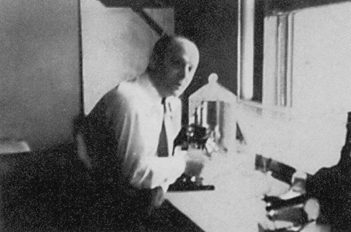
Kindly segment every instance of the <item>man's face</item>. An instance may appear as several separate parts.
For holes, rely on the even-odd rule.
[[[163,96],[180,96],[185,90],[189,85],[192,80],[198,65],[199,60],[199,56],[198,51],[195,45],[189,41],[183,39],[179,39],[176,44],[166,51],[166,55],[164,61],[164,65],[162,71],[162,76],[159,81],[160,81],[160,91]]]

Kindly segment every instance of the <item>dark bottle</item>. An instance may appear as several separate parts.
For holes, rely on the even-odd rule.
[[[344,147],[347,147],[350,151],[351,145],[351,112],[348,112],[347,122],[346,126],[347,130],[346,136],[345,143]]]
[[[345,143],[341,151],[341,156],[338,165],[339,166],[343,169],[347,169],[346,170],[350,169],[351,159],[350,155],[351,151],[351,112],[348,112],[346,127],[347,131],[346,134]]]

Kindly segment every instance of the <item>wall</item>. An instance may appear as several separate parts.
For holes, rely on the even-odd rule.
[[[83,51],[84,98],[86,112],[90,110],[98,99],[121,80],[121,76],[127,72],[138,74],[145,68],[150,50],[158,36],[139,16],[126,7],[106,7],[100,1],[90,0],[75,1],[33,0],[29,1],[21,0],[2,0],[0,4],[0,36],[1,42],[0,69],[0,138],[22,139],[27,141],[33,150],[43,149],[72,141],[73,121],[79,115],[81,106],[80,53],[79,3],[81,2],[82,41]],[[148,13],[162,26],[168,31],[174,31],[173,9],[148,9]]]
[[[82,18],[82,36],[83,58],[84,107],[85,113],[89,113],[98,100],[108,91],[118,84],[122,80],[126,78],[126,74],[138,75],[144,71],[147,65],[149,55],[154,44],[159,36],[140,16],[127,7],[120,7],[116,2],[115,6],[107,6],[99,1],[93,0],[81,0]],[[172,8],[165,8],[161,9],[147,9],[146,11],[166,32],[171,33],[174,31],[174,14]]]
[[[350,78],[351,68],[350,64],[351,44],[351,36],[349,32],[351,25],[351,4],[348,2],[303,9],[295,12],[294,18],[292,88],[292,108],[280,108],[264,105],[243,103],[238,105],[239,124],[252,153],[259,153],[265,156],[272,157],[308,172],[313,173],[321,167],[334,165],[339,159],[341,148],[344,142],[346,131],[345,125],[348,111],[351,111],[351,100],[349,92],[351,85]],[[264,63],[265,74],[264,79],[272,80],[274,76],[274,67],[270,50],[274,36],[268,25],[265,32],[266,41]],[[269,24],[275,21],[267,17],[264,23]]]
[[[33,0],[29,1],[25,0],[1,0],[0,5],[0,51],[0,107],[1,111],[0,118],[0,138],[25,139],[33,150],[72,140],[72,119],[79,113],[80,88],[79,83],[79,57],[78,16],[78,8],[77,1]]]
[[[0,231],[75,231],[83,225],[91,228],[92,220],[84,221],[91,205],[90,197],[94,190],[82,164],[73,154],[75,147],[71,144],[66,144],[73,140],[73,121],[80,113],[81,105],[80,51],[79,1],[73,0],[15,0],[0,0],[0,67],[0,138],[25,139],[34,151],[30,153],[0,155]],[[97,64],[103,66],[108,74],[115,74],[115,68],[130,72],[134,66],[139,71],[146,66],[146,57],[157,36],[140,18],[128,9],[106,8],[101,9],[95,8],[99,1],[91,0],[91,5],[85,5],[84,11],[98,17],[84,18],[82,24],[92,23],[88,45],[102,56],[92,58],[86,67]],[[173,11],[147,10],[161,24],[167,25],[167,29],[173,30]],[[110,87],[113,76],[108,78],[104,75],[92,75],[95,79],[91,82],[86,94],[92,94],[94,101],[99,97],[88,91],[98,88]],[[92,66],[93,70],[99,66]]]

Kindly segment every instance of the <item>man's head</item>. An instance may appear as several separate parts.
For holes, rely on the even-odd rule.
[[[148,71],[151,79],[159,92],[163,97],[172,96],[180,96],[188,86],[192,80],[199,62],[199,51],[195,44],[186,38],[179,36],[168,36],[166,37],[162,37],[155,45],[149,62]]]

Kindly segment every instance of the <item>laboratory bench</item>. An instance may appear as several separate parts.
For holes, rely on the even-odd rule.
[[[84,175],[84,168],[80,162],[71,155],[74,151],[74,146],[63,146],[43,152],[27,152],[4,154],[0,156],[0,201],[1,205],[0,228],[4,231],[77,231],[77,227],[89,229],[86,218],[82,217],[87,209],[88,201],[91,190],[88,177]],[[213,153],[206,162],[201,175],[203,179],[202,184],[206,186],[214,186],[214,189],[200,190],[171,191],[166,194],[166,201],[155,215],[155,223],[151,225],[148,231],[221,232],[237,231],[254,232],[259,232],[258,224],[265,226],[271,222],[266,218],[265,204],[262,200],[264,195],[280,195],[289,189],[288,185],[276,180],[269,175],[259,172],[255,170],[255,155],[243,146],[234,152]],[[118,227],[111,230],[118,231]]]
[[[285,196],[285,198],[294,197],[295,193],[291,193],[291,186],[274,178],[268,173],[263,173],[255,170],[255,153],[250,151],[248,147],[238,144],[238,149],[232,152],[212,154],[211,158],[207,160],[201,176],[202,176],[204,185],[214,185],[214,190],[176,191],[168,192],[166,197],[172,205],[185,215],[205,232],[223,232],[234,231],[257,232],[263,232],[267,230],[277,231],[284,228],[293,228],[293,224],[288,221],[272,221],[267,218],[266,203],[262,200],[265,195],[274,196]],[[303,228],[302,232],[330,232],[329,226],[317,224],[313,222]]]
[[[205,166],[201,175],[202,176],[204,185],[214,185],[214,190],[178,191],[168,192],[166,197],[173,205],[192,220],[196,224],[206,232],[222,232],[235,231],[258,232],[258,222],[262,221],[265,216],[264,205],[262,201],[263,193],[268,191],[267,184],[268,178],[254,170],[254,156],[244,153],[232,152],[234,153],[218,153],[212,154],[210,159],[206,161]]]

